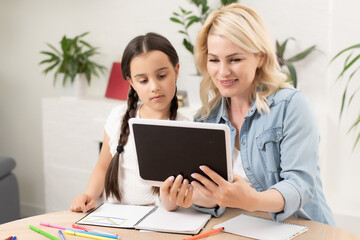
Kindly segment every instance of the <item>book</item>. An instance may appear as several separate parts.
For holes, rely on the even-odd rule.
[[[280,239],[291,239],[307,231],[309,229],[305,226],[304,226],[282,222],[278,222],[268,219],[242,214],[238,216],[219,224],[214,226],[213,229],[217,228],[224,227],[224,231],[230,233],[247,237],[257,239],[279,240]]]
[[[77,224],[88,225],[102,226],[120,228],[132,228],[140,230],[146,230],[172,233],[193,234],[198,234],[201,230],[211,218],[210,214],[203,213],[191,208],[179,208],[178,210],[170,212],[166,210],[163,206],[149,206],[127,205],[107,203],[104,203],[75,223]]]
[[[107,89],[104,97],[111,98],[122,100],[126,100],[127,98],[130,83],[122,77],[121,64],[120,62],[113,62],[112,68],[111,71],[108,82]]]

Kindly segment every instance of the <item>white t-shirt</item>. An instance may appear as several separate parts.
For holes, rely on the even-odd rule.
[[[243,168],[241,156],[240,152],[235,146],[234,148],[232,157],[233,163],[233,174],[235,174],[241,176],[245,181],[251,185],[251,184]]]
[[[130,132],[127,143],[124,147],[124,151],[120,154],[119,163],[119,187],[122,199],[121,204],[144,205],[156,204],[159,201],[158,196],[152,193],[152,188],[150,185],[144,184],[139,175],[134,143],[133,134]],[[126,113],[127,105],[123,105],[114,108],[107,119],[105,126],[105,130],[109,137],[109,146],[111,155],[114,156],[117,148],[120,135],[120,128],[124,114]],[[190,121],[179,112],[177,114],[176,121]],[[115,203],[119,203],[117,199],[111,196],[107,200],[107,202]],[[136,118],[139,118],[139,110],[137,110]],[[137,109],[140,109],[139,105]]]

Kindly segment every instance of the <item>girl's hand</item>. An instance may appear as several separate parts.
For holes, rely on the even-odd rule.
[[[74,199],[70,207],[71,211],[78,212],[82,212],[84,213],[91,209],[95,207],[96,203],[96,201],[88,195],[86,194],[81,194]]]
[[[215,172],[209,168],[205,166],[201,166],[200,168],[206,175],[210,177],[213,181],[197,173],[193,173],[191,176],[203,184],[203,185],[195,181],[192,181],[191,184],[198,190],[206,196],[216,202],[219,206],[224,207],[229,207],[245,209],[245,210],[252,211],[256,210],[256,196],[257,192],[244,180],[238,175],[234,175],[233,184],[227,181]]]
[[[172,211],[177,209],[180,206],[186,208],[190,207],[192,204],[193,187],[190,185],[188,180],[183,178],[180,174],[176,178],[176,179],[172,176],[166,179],[162,184],[160,188],[160,198],[163,204],[168,211]]]

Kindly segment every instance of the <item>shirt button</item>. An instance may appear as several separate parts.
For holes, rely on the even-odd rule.
[[[245,141],[241,143],[243,144],[244,145],[245,145]]]
[[[279,138],[280,137],[276,137],[275,140],[278,140]]]
[[[248,166],[247,170],[250,171],[250,168]]]

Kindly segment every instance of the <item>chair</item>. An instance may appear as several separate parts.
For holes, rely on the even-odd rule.
[[[0,156],[0,224],[11,221],[19,219],[20,215],[20,211],[19,192],[18,183],[15,175],[11,172],[14,168],[16,164],[13,158],[4,156]]]

